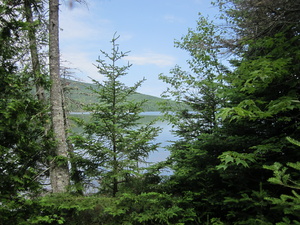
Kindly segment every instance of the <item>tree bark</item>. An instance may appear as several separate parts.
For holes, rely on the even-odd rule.
[[[69,121],[67,116],[68,114],[66,104],[65,92],[63,91],[64,89],[64,85],[62,85],[62,104],[64,119],[65,130],[65,134],[67,141],[66,140],[70,161],[71,161],[70,164],[71,167],[69,171],[70,175],[70,179],[73,183],[74,182],[75,189],[78,194],[83,195],[83,181],[77,166],[73,159],[75,154],[74,146],[72,144],[70,140],[68,140],[69,134],[67,131],[71,128],[70,127]]]
[[[26,21],[29,23],[28,35],[31,58],[32,64],[32,68],[34,75],[35,82],[36,88],[36,94],[39,101],[45,102],[45,96],[44,92],[45,92],[43,87],[41,84],[41,68],[38,53],[37,43],[36,34],[36,30],[34,27],[33,15],[32,10],[32,4],[30,0],[25,0],[24,3]]]
[[[49,55],[50,73],[50,77],[52,84],[50,93],[51,113],[52,122],[53,130],[56,142],[56,146],[54,154],[55,158],[52,162],[50,166],[50,176],[52,191],[54,193],[61,193],[66,191],[68,186],[70,182],[69,170],[68,165],[68,154],[65,131],[64,119],[62,101],[62,90],[60,76],[60,66],[59,43],[59,0],[49,0]]]

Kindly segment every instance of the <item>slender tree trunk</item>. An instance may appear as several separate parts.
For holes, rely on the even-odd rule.
[[[118,179],[115,177],[113,179],[113,192],[112,196],[115,197],[116,197],[116,195],[118,191]],[[118,176],[117,175],[118,173],[117,158],[118,157],[114,156],[113,161],[114,159],[114,169],[113,167],[114,173],[113,171],[114,176]],[[114,152],[116,155],[116,150],[114,150]]]
[[[113,113],[114,117],[113,122],[114,126],[112,142],[113,146],[113,154],[114,152],[113,160],[114,166],[113,164],[114,169],[113,167],[114,172],[113,173],[115,177],[113,179],[113,197],[116,197],[116,193],[118,192],[118,181],[117,177],[118,173],[118,169],[117,152],[117,147],[116,132],[116,128],[115,128],[117,124],[116,116],[116,82],[114,77],[113,84],[113,97],[112,101],[113,105]],[[115,68],[114,63],[113,61],[113,68]],[[114,74],[115,74],[114,70],[113,73]]]
[[[60,76],[60,67],[59,44],[59,0],[49,0],[49,55],[50,73],[50,77],[52,84],[50,94],[51,112],[53,131],[55,136],[56,144],[55,154],[56,159],[51,163],[50,168],[50,177],[52,189],[53,193],[58,193],[65,192],[70,182],[69,174],[68,161],[68,154],[65,131],[64,118],[62,103],[62,90]]]
[[[67,141],[67,145],[69,156],[71,162],[70,163],[71,167],[70,172],[70,180],[74,182],[74,185],[77,193],[81,195],[83,195],[83,187],[82,183],[83,181],[79,171],[76,164],[73,159],[75,154],[75,151],[73,146],[70,140],[68,140],[69,135],[68,131],[70,128],[70,126],[69,121],[67,116],[68,114],[66,104],[65,93],[66,92],[62,91],[62,105],[64,118],[65,132],[66,137]],[[62,89],[64,89],[63,86]]]
[[[44,88],[41,84],[41,68],[38,53],[37,43],[36,34],[36,30],[34,26],[33,16],[32,9],[32,5],[30,0],[25,0],[24,3],[26,21],[29,23],[28,36],[30,47],[31,58],[32,64],[32,69],[34,73],[36,88],[36,94],[39,100],[43,102],[45,102]]]

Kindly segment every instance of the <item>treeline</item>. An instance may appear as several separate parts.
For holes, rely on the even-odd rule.
[[[97,103],[98,99],[97,100],[97,95],[91,92],[90,88],[94,86],[94,84],[76,81],[68,79],[66,79],[62,82],[64,83],[66,88],[67,106],[67,110],[71,112],[83,112],[83,105],[93,103]],[[132,94],[133,95],[128,96],[128,100],[133,100],[138,102],[146,100],[142,107],[144,111],[160,111],[160,105],[166,103],[166,100],[170,106],[177,107],[177,103],[171,100],[164,99],[157,97],[149,95],[143,94],[137,92]],[[182,104],[181,108],[182,107],[189,107],[183,104]]]
[[[160,108],[165,114],[164,118],[172,124],[178,139],[172,142],[168,148],[171,154],[167,161],[147,166],[147,155],[159,147],[152,142],[160,130],[154,126],[154,121],[140,127],[138,123],[145,102],[129,99],[142,84],[142,80],[128,88],[118,79],[126,75],[131,65],[118,66],[117,62],[128,54],[119,50],[117,33],[112,38],[112,52],[101,51],[101,56],[97,62],[99,74],[106,77],[104,82],[94,81],[89,90],[99,100],[83,106],[83,110],[93,112],[89,121],[73,118],[82,129],[83,133],[71,133],[68,125],[70,121],[65,109],[68,100],[64,97],[58,98],[63,111],[57,115],[55,98],[50,96],[51,101],[43,94],[57,85],[44,64],[43,54],[38,51],[40,66],[36,67],[34,46],[46,43],[45,30],[48,24],[42,12],[46,13],[44,2],[23,0],[14,2],[6,1],[0,2],[0,44],[0,89],[0,158],[0,224],[184,224],[250,224],[300,224],[299,170],[300,142],[299,124],[300,118],[300,74],[300,3],[294,0],[215,0],[214,5],[220,9],[220,17],[214,22],[200,15],[195,29],[190,28],[187,34],[174,43],[177,47],[188,52],[191,57],[187,60],[190,70],[184,72],[179,65],[172,69],[169,75],[160,74],[160,78],[171,87],[162,96],[187,104],[189,109],[163,103]],[[56,120],[60,115],[63,122],[64,131],[63,136],[59,136],[55,127]],[[171,169],[173,173],[167,176],[160,175],[163,169]],[[59,83],[60,93],[67,92],[67,88]],[[67,154],[58,147],[60,143],[66,146]]]

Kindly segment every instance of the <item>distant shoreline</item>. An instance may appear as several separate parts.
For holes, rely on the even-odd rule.
[[[141,112],[140,115],[151,116],[159,116],[163,115],[163,113],[159,111],[144,111],[146,112]],[[93,112],[71,112],[68,114],[73,115],[88,115],[92,113]]]

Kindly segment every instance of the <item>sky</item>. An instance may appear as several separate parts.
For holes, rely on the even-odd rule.
[[[81,4],[75,3],[72,7],[68,4],[69,0],[65,0],[60,7],[60,48],[63,65],[74,69],[74,76],[79,80],[85,82],[92,82],[90,78],[94,79],[101,82],[104,77],[98,73],[96,66],[98,57],[101,56],[100,50],[110,53],[112,48],[111,41],[115,33],[120,36],[117,42],[121,51],[125,52],[129,51],[128,56],[123,59],[121,63],[125,66],[128,62],[133,65],[129,70],[127,75],[120,80],[128,86],[131,86],[141,79],[146,78],[146,80],[137,91],[141,93],[159,97],[168,86],[157,77],[161,73],[168,75],[170,70],[176,65],[186,68],[186,61],[189,55],[185,51],[174,47],[174,42],[187,34],[189,28],[193,29],[196,28],[199,13],[213,19],[214,15],[218,12],[217,8],[211,5],[209,0],[85,0],[87,4]]]

